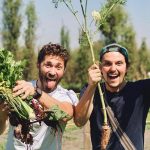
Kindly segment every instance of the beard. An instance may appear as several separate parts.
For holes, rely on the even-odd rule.
[[[41,82],[42,90],[48,93],[49,93],[56,89],[56,88],[58,84],[61,80],[61,78],[57,78],[59,77],[57,75],[53,75],[49,72],[45,73],[40,70],[39,71],[39,77]]]

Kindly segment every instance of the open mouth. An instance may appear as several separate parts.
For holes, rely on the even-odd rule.
[[[57,76],[55,75],[53,75],[49,73],[47,73],[46,76],[47,80],[52,81],[57,81]]]
[[[115,79],[119,77],[119,74],[115,74],[109,73],[108,76],[110,79]]]

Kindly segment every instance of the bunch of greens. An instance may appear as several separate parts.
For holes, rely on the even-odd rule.
[[[0,49],[0,102],[1,102],[5,101],[14,112],[16,112],[16,115],[20,118],[28,120],[31,118],[33,118],[35,116],[32,108],[26,102],[21,99],[21,97],[17,96],[18,97],[13,97],[12,88],[14,87],[17,80],[21,80],[23,76],[23,70],[25,63],[20,61],[16,62],[14,59],[13,54],[9,51],[5,49]]]

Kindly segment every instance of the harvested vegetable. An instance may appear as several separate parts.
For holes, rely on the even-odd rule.
[[[101,134],[101,141],[100,142],[101,150],[106,150],[106,148],[108,144],[110,137],[111,133],[111,129],[109,125],[105,124],[107,125],[103,125],[102,127]]]
[[[9,51],[4,49],[0,49],[0,101],[3,102],[5,101],[8,105],[10,109],[9,117],[10,123],[14,126],[16,126],[14,130],[14,136],[19,139],[23,142],[30,142],[26,144],[28,144],[31,143],[32,139],[32,138],[29,134],[30,127],[28,123],[29,123],[31,119],[35,119],[36,117],[34,111],[31,106],[27,102],[22,100],[20,96],[14,97],[13,98],[12,88],[14,87],[17,80],[21,80],[23,77],[23,73],[22,75],[24,64],[25,63],[20,61],[16,62],[14,59],[13,54]],[[30,139],[28,138],[29,136],[30,138]]]
[[[7,50],[3,49],[0,49],[0,101],[6,101],[10,108],[14,111],[15,111],[17,116],[23,119],[27,119],[28,120],[32,118],[35,118],[35,115],[33,110],[26,102],[21,99],[22,98],[18,96],[13,98],[12,89],[15,85],[16,81],[22,79],[23,76],[22,71],[23,73],[24,62],[19,61],[17,62],[15,61],[13,56],[11,52]]]

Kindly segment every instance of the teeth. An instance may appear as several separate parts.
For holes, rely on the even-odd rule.
[[[108,74],[109,77],[118,77],[118,75],[114,74]]]
[[[118,75],[109,74],[109,76],[110,76],[114,77]]]

